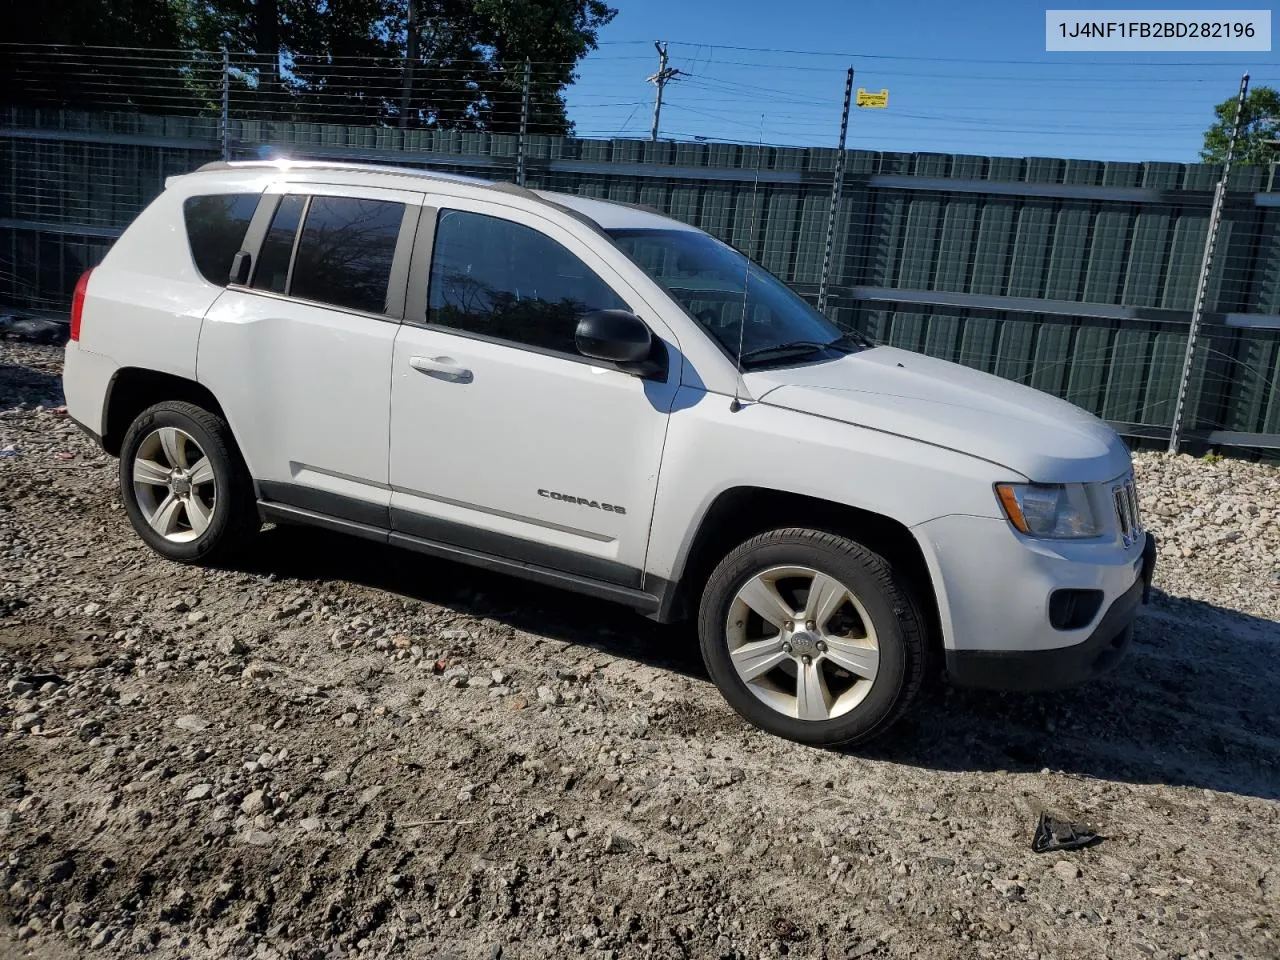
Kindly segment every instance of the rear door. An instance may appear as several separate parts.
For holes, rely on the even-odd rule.
[[[385,528],[389,496],[387,466],[391,360],[396,332],[403,313],[408,260],[421,194],[376,188],[295,184],[270,190],[246,239],[246,248],[258,251],[249,284],[229,287],[205,316],[198,353],[197,376],[220,400],[265,499]]]

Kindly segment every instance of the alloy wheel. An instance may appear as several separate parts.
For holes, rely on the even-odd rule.
[[[192,435],[177,427],[165,426],[152,431],[139,445],[132,467],[133,488],[143,519],[159,534],[174,543],[185,543],[199,538],[208,528],[217,505],[217,485],[212,464]]]
[[[858,597],[840,581],[809,566],[775,566],[755,574],[741,586],[731,603],[725,627],[730,659],[739,677],[755,697],[781,714],[806,721],[826,721],[849,713],[869,694],[879,669],[880,651],[874,625]]]

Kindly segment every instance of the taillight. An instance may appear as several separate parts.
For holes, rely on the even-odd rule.
[[[84,272],[78,280],[74,290],[71,308],[70,325],[70,340],[79,341],[84,301],[92,268]]]

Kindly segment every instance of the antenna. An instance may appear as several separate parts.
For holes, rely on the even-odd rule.
[[[738,392],[742,373],[742,360],[747,312],[751,259],[745,254],[744,278],[738,349],[736,358],[737,376],[734,387],[734,397],[730,406],[730,412],[735,413],[743,408]],[[763,134],[764,116],[762,112],[761,117],[752,196],[752,215],[748,238],[749,242],[754,236],[758,196],[760,165],[763,152]]]

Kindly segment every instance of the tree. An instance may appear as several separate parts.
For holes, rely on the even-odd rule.
[[[22,105],[181,112],[191,106],[172,94],[182,91],[181,64],[172,55],[163,62],[148,57],[135,48],[175,49],[180,38],[166,0],[41,0],[35,3],[22,2],[0,3],[0,39],[7,47],[0,55],[0,90],[5,104]]]
[[[530,102],[530,128],[538,132],[565,133],[570,131],[562,90],[576,78],[576,65],[596,45],[597,31],[617,14],[602,0],[339,0],[172,0],[188,47],[201,50],[228,47],[234,64],[244,69],[236,78],[232,104],[288,119],[514,132],[519,126],[525,57],[534,63]]]
[[[0,95],[6,103],[171,112],[217,112],[222,97],[221,48],[229,51],[232,65],[230,103],[233,116],[328,122],[515,132],[519,126],[525,58],[531,60],[530,130],[541,133],[571,133],[563,92],[575,80],[578,62],[596,46],[598,30],[617,14],[604,0],[42,0],[0,4],[0,37],[7,43],[70,45],[55,57],[44,48],[32,47],[0,54]],[[108,52],[90,45],[107,45],[133,49]]]
[[[1258,86],[1248,92],[1242,110],[1240,133],[1237,140],[1233,162],[1243,164],[1264,164],[1280,160],[1280,153],[1269,143],[1280,137],[1280,94],[1272,87]],[[1213,108],[1217,119],[1205,132],[1201,159],[1206,162],[1225,162],[1239,96],[1234,96]]]

